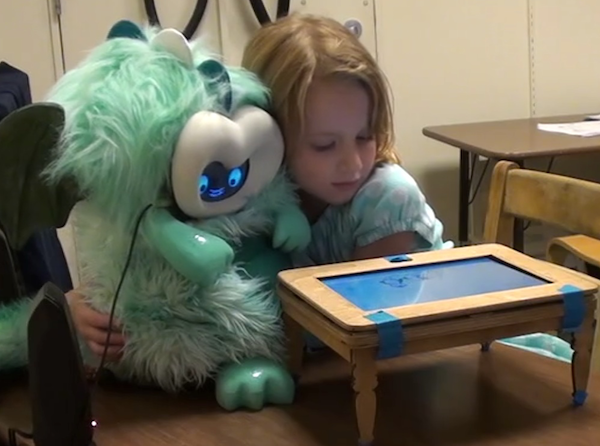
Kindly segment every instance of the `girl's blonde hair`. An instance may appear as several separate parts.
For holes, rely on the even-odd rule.
[[[251,38],[245,49],[242,62],[243,67],[253,72],[264,82],[271,91],[273,112],[285,135],[294,134],[303,128],[305,103],[308,89],[313,79],[341,76],[346,78],[355,79],[364,85],[372,101],[372,118],[371,129],[377,144],[377,162],[401,163],[394,146],[393,122],[388,84],[375,60],[368,51],[350,31],[341,24],[333,19],[311,15],[292,14],[263,27]]]

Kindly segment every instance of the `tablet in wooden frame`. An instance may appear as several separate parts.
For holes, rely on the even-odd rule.
[[[279,286],[284,287],[345,329],[352,331],[372,330],[376,325],[364,315],[383,310],[407,324],[483,313],[511,308],[523,307],[563,300],[563,287],[569,285],[577,287],[585,294],[592,294],[598,289],[595,284],[552,264],[535,259],[505,246],[496,243],[412,254],[398,262],[388,258],[381,258],[282,271],[279,275]],[[462,296],[455,295],[441,299],[433,298],[426,302],[376,308],[361,304],[357,298],[353,300],[340,294],[332,283],[335,279],[363,275],[376,275],[384,272],[405,274],[409,271],[429,266],[430,270],[452,264],[463,267],[470,261],[474,274],[481,273],[482,259],[490,261],[486,267],[488,274],[497,266],[514,272],[512,280],[526,286],[509,286],[493,291],[466,293]],[[424,294],[419,290],[412,290],[413,294]]]

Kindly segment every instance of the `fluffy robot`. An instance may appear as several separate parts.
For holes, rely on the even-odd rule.
[[[294,384],[284,365],[285,347],[280,304],[273,290],[278,271],[289,267],[289,253],[308,245],[311,228],[297,205],[296,193],[283,168],[283,140],[278,126],[269,114],[269,92],[253,75],[240,68],[226,66],[196,42],[189,42],[176,30],[143,29],[127,20],[112,27],[106,41],[94,49],[79,66],[62,76],[45,101],[16,111],[0,124],[0,218],[12,246],[18,248],[38,229],[64,226],[75,205],[73,219],[83,292],[91,307],[108,314],[114,308],[114,317],[119,319],[127,339],[121,360],[105,366],[120,379],[174,391],[215,378],[217,401],[228,410],[244,407],[259,409],[266,404],[285,404],[293,401]],[[26,326],[31,308],[30,298],[19,298],[0,308],[0,369],[27,366]],[[96,359],[81,341],[84,360],[89,363]]]

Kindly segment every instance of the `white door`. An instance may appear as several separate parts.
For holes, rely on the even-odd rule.
[[[342,23],[346,23],[351,20],[358,22],[362,31],[360,37],[362,42],[375,57],[376,53],[376,37],[374,7],[374,0],[290,0],[290,12],[308,13],[327,16],[336,19]],[[258,21],[254,14],[249,1],[243,0],[232,1],[228,0],[220,0],[220,22],[222,37],[223,54],[229,63],[237,64],[241,62],[244,47],[249,38],[260,26]],[[277,0],[263,0],[264,5],[270,14],[271,18],[276,18]]]
[[[0,0],[0,59],[28,74],[34,102],[42,100],[47,92],[55,82],[57,73],[61,73],[60,52],[60,38],[58,32],[58,23],[52,9],[52,4],[50,0]]]
[[[66,70],[70,70],[80,62],[89,50],[103,42],[111,26],[120,20],[127,19],[144,26],[148,23],[143,0],[60,0],[62,5],[60,17],[65,65]],[[197,0],[155,0],[157,13],[162,27],[173,27],[182,31],[188,21]],[[205,37],[213,51],[220,52],[220,44],[218,32],[218,6],[214,0],[209,0],[204,16],[195,37]]]

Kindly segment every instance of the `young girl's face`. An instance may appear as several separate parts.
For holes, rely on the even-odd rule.
[[[368,94],[362,85],[356,81],[339,79],[315,80],[308,90],[305,107],[305,122],[304,131],[298,136],[285,138],[288,149],[288,166],[293,179],[304,192],[327,204],[339,205],[350,201],[358,190],[369,176],[375,164],[376,152],[376,143],[370,132],[370,121],[371,105]]]

